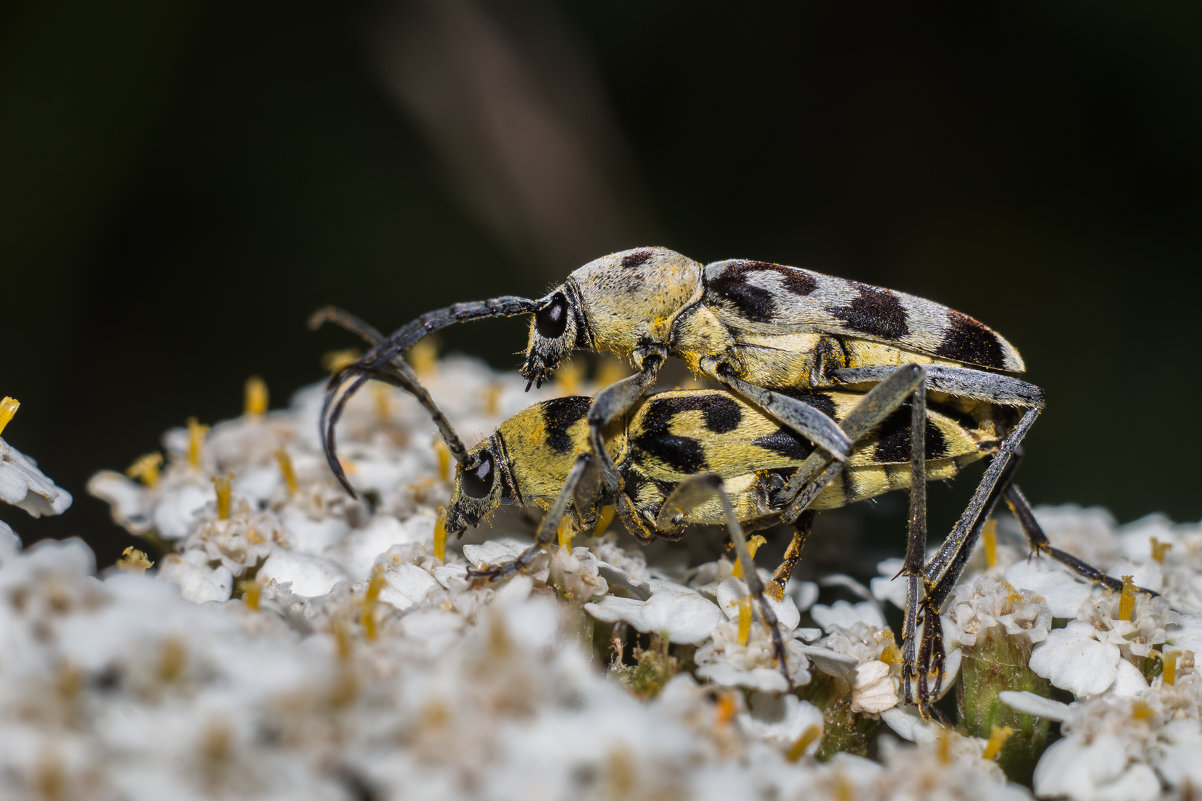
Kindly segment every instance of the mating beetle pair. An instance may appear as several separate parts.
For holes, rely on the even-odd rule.
[[[963,567],[989,512],[1003,494],[1024,525],[1035,549],[1052,554],[1092,579],[1114,581],[1047,544],[1010,476],[1019,444],[1044,405],[1040,389],[1011,375],[1024,369],[1017,351],[996,333],[966,315],[924,299],[792,267],[741,260],[702,265],[664,248],[641,248],[600,258],[573,272],[566,281],[541,300],[509,297],[456,305],[423,315],[386,338],[358,326],[375,345],[364,357],[333,376],[323,411],[323,439],[333,472],[350,488],[334,455],[334,427],[349,396],[368,379],[381,379],[408,389],[431,412],[458,463],[456,498],[501,474],[496,455],[486,449],[467,451],[400,355],[427,334],[458,322],[494,316],[533,315],[523,375],[539,384],[576,348],[613,352],[627,359],[639,372],[600,391],[593,400],[571,446],[583,453],[566,475],[540,531],[539,541],[548,540],[548,520],[564,516],[570,501],[578,516],[588,517],[589,503],[602,496],[616,501],[629,529],[647,536],[630,467],[621,467],[605,432],[624,419],[629,443],[630,412],[651,387],[668,356],[678,356],[691,370],[725,385],[732,393],[704,397],[746,400],[762,420],[777,421],[789,437],[817,445],[795,468],[781,469],[771,486],[758,487],[773,520],[796,524],[838,475],[855,484],[854,454],[898,450],[908,459],[911,512],[905,564],[908,594],[903,635],[903,682],[906,701],[914,702],[913,682],[918,673],[920,709],[925,713],[941,682],[943,651],[937,613]],[[924,565],[926,524],[925,483],[943,445],[930,420],[991,421],[993,444],[976,446],[977,456],[994,456],[964,512],[939,552]],[[727,509],[726,522],[742,558],[738,522],[755,523],[733,510],[728,495],[733,479],[713,471],[703,458],[682,471],[699,478],[683,482],[664,499],[669,508],[686,507],[671,496],[680,491],[694,507],[717,494]],[[909,405],[906,449],[877,429],[881,421]],[[822,407],[833,391],[856,399],[842,417]],[[744,440],[708,428],[699,439],[733,448]],[[918,622],[924,621],[921,645],[915,643]]]

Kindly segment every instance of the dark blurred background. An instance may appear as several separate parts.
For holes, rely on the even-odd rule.
[[[27,540],[87,533],[106,563],[129,542],[82,486],[97,468],[123,468],[191,414],[209,422],[240,413],[244,378],[264,375],[277,402],[322,375],[319,355],[349,338],[305,330],[305,317],[319,305],[336,302],[388,330],[433,306],[500,293],[536,295],[580,264],[606,252],[650,243],[670,246],[704,262],[742,256],[810,267],[932,298],[978,317],[1017,345],[1050,404],[1030,436],[1021,481],[1034,502],[1107,504],[1122,520],[1161,510],[1182,521],[1202,518],[1196,484],[1202,435],[1192,416],[1202,392],[1197,363],[1202,139],[1200,4],[965,4],[922,16],[891,4],[426,0],[333,4],[66,0],[52,4],[26,0],[0,10],[0,390],[24,404],[4,435],[78,498],[66,517],[34,521],[7,507],[0,514]],[[523,323],[508,321],[465,326],[446,341],[511,370],[525,341]],[[950,521],[972,486],[934,496]]]

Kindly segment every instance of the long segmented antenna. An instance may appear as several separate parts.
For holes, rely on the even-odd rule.
[[[461,464],[470,467],[468,453],[443,412],[421,384],[402,354],[428,334],[457,323],[488,317],[504,317],[535,312],[537,304],[532,300],[511,295],[479,302],[463,303],[426,313],[384,338],[379,331],[351,313],[334,307],[325,307],[310,317],[309,326],[315,328],[326,322],[332,322],[360,335],[373,347],[361,358],[337,371],[329,381],[320,416],[320,435],[328,465],[339,482],[353,498],[357,496],[336,456],[335,427],[350,399],[367,380],[375,379],[403,389],[413,395],[431,416],[454,458]]]

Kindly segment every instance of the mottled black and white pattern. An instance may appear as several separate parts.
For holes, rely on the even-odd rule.
[[[1024,364],[1016,349],[993,330],[965,314],[920,297],[794,267],[748,260],[727,260],[705,266],[706,302],[731,330],[789,333],[817,332],[848,336],[891,344],[914,352],[989,368],[1017,372],[1024,370]]]

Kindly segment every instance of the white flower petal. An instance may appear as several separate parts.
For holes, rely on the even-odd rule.
[[[338,582],[347,578],[346,574],[334,563],[321,557],[285,550],[276,550],[264,562],[258,573],[259,579],[274,581],[281,584],[289,583],[293,593],[299,596],[312,597],[326,594]]]
[[[905,707],[896,706],[881,713],[881,718],[892,731],[905,740],[916,743],[933,742],[941,731],[941,727],[937,724],[923,720],[912,707]]]
[[[1012,564],[1006,571],[1005,576],[1007,582],[1017,589],[1024,590],[1043,597],[1054,618],[1072,618],[1077,611],[1093,594],[1094,586],[1076,578],[1067,568],[1047,557],[1035,557]]]
[[[836,629],[849,630],[859,623],[863,623],[875,629],[885,629],[885,622],[879,608],[871,600],[853,604],[842,600],[830,605],[815,604],[809,612],[816,623],[828,632]]]
[[[1045,641],[1036,646],[1032,653],[1029,666],[1037,674],[1050,680],[1053,685],[1071,692],[1078,697],[1088,697],[1102,693],[1114,684],[1121,656],[1117,645],[1099,642],[1092,637],[1093,627],[1081,621],[1071,620],[1066,628],[1053,630]]]
[[[57,486],[37,468],[36,462],[0,439],[0,501],[21,508],[34,517],[59,514],[67,509],[72,501],[72,496]]]
[[[1059,722],[1064,721],[1067,717],[1070,709],[1069,705],[1026,691],[1002,691],[997,695],[1000,701],[1013,709],[1036,717],[1040,717]]]

